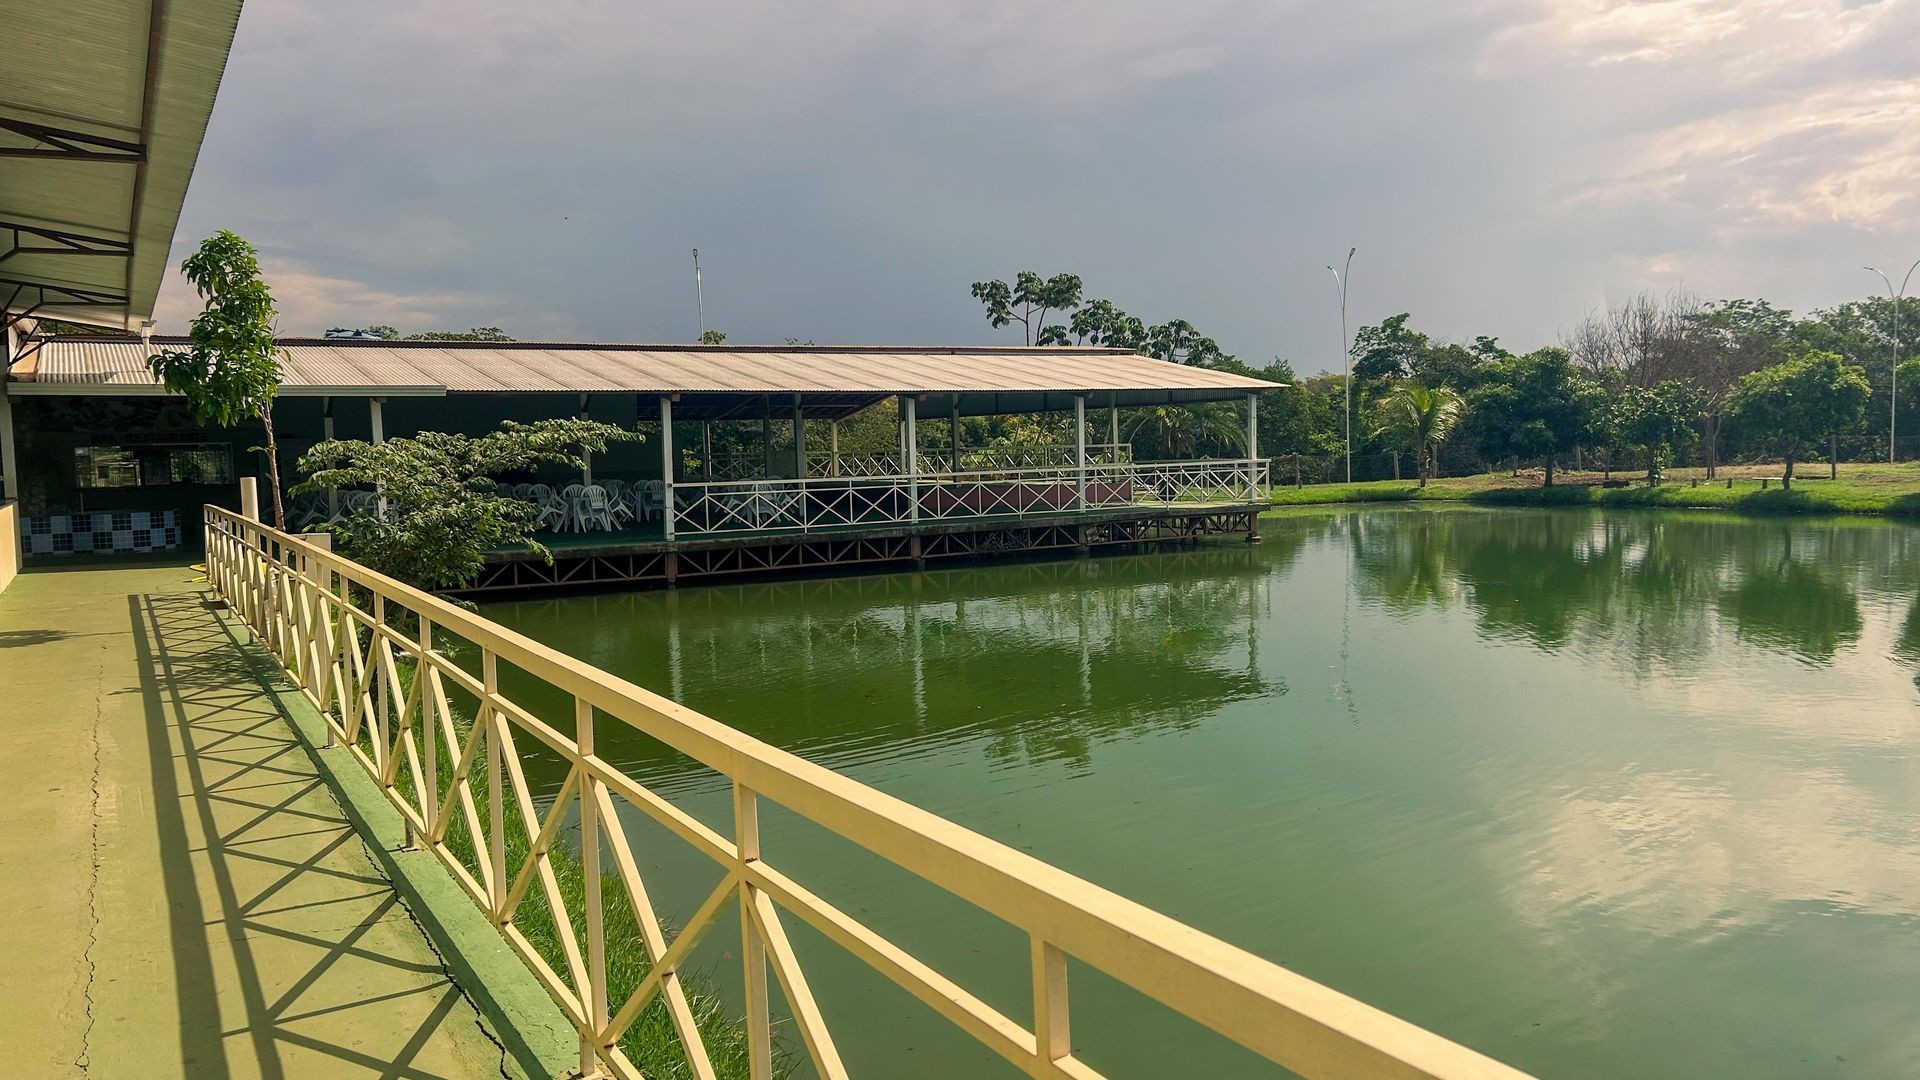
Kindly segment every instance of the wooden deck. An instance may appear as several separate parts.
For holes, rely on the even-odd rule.
[[[1249,502],[1200,502],[1099,508],[1064,513],[948,519],[908,525],[894,524],[834,526],[806,531],[758,532],[666,540],[658,523],[621,531],[541,535],[540,540],[552,553],[551,564],[529,551],[502,552],[492,557],[469,594],[616,584],[672,584],[684,580],[758,573],[831,573],[837,568],[883,564],[924,564],[927,560],[996,557],[1029,553],[1088,551],[1096,547],[1190,541],[1209,536],[1244,535],[1249,541],[1258,540],[1257,519],[1265,504]]]

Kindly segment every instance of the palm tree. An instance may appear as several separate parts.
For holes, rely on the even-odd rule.
[[[1127,433],[1130,441],[1145,437],[1152,440],[1155,456],[1162,460],[1191,458],[1204,446],[1232,444],[1242,436],[1228,405],[1217,404],[1155,406],[1137,410]]]
[[[1415,379],[1397,384],[1378,404],[1375,436],[1390,439],[1415,453],[1418,467],[1418,485],[1423,488],[1433,473],[1438,446],[1444,443],[1454,430],[1465,411],[1465,403],[1460,395],[1445,387],[1430,388]]]

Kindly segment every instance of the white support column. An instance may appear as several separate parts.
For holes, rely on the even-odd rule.
[[[257,478],[252,476],[239,477],[240,508],[241,516],[256,523],[261,520]]]
[[[330,441],[335,438],[335,428],[333,412],[333,397],[323,397],[323,439]],[[333,488],[328,491],[329,521],[337,521],[340,516],[339,497],[338,488]]]
[[[1074,417],[1076,484],[1076,505],[1083,510],[1087,507],[1087,470],[1085,417],[1086,403],[1086,395],[1076,394],[1074,398]]]
[[[805,443],[805,423],[803,409],[797,397],[793,409],[795,477],[803,480],[807,474],[807,467]]]
[[[918,474],[916,400],[911,396],[904,396],[902,400],[903,417],[904,463],[909,482],[910,520],[916,522],[920,519],[919,479]]]
[[[836,477],[840,476],[839,444],[839,419],[834,419],[829,422],[829,475]]]
[[[590,449],[582,447],[582,484],[587,485],[593,484],[592,461],[592,453]],[[584,420],[590,419],[589,400],[587,394],[583,393],[580,397],[580,410],[577,418]]]
[[[661,433],[662,471],[664,486],[663,509],[664,539],[674,540],[675,528],[674,456],[672,424],[672,400],[670,396],[663,395],[659,399]]]
[[[704,480],[711,482],[713,478],[712,457],[713,451],[711,421],[703,420],[701,424],[701,448],[702,476]]]
[[[1247,447],[1248,469],[1248,497],[1250,502],[1257,502],[1259,498],[1258,479],[1258,414],[1257,410],[1259,398],[1258,393],[1248,393],[1247,398]]]
[[[1117,401],[1117,391],[1110,393],[1109,420],[1109,452],[1115,455],[1114,463],[1118,465],[1118,453],[1117,448],[1120,442],[1120,432]]]
[[[958,395],[955,395],[953,412],[950,419],[951,426],[950,435],[950,472],[957,473],[961,471],[961,460],[960,415],[958,409]]]
[[[377,444],[385,442],[384,419],[384,398],[374,397],[369,399],[371,435],[373,443]],[[379,518],[384,519],[387,508],[381,485],[376,482],[376,511]]]

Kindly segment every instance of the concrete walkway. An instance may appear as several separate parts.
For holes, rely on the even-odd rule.
[[[24,573],[0,597],[0,949],[7,965],[0,991],[0,1072],[20,1077],[500,1077],[502,1051],[442,965],[319,776],[307,747],[288,724],[288,693],[223,613],[207,606],[195,571],[176,565]]]

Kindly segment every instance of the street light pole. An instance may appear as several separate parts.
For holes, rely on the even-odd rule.
[[[1352,259],[1358,247],[1350,249],[1344,265],[1344,270],[1337,270],[1330,265],[1326,267],[1334,277],[1340,300],[1343,366],[1345,469],[1346,483],[1352,484],[1352,450],[1351,435],[1352,405],[1351,382],[1351,352],[1347,329],[1347,287]]]
[[[1916,268],[1920,268],[1920,260],[1916,260],[1906,273],[1897,292],[1886,274],[1870,266],[1863,268],[1881,277],[1893,302],[1892,329],[1892,364],[1890,388],[1889,443],[1889,464],[1895,463],[1897,459],[1897,371],[1900,360],[1900,342],[1899,325],[1900,309],[1908,284]]]

